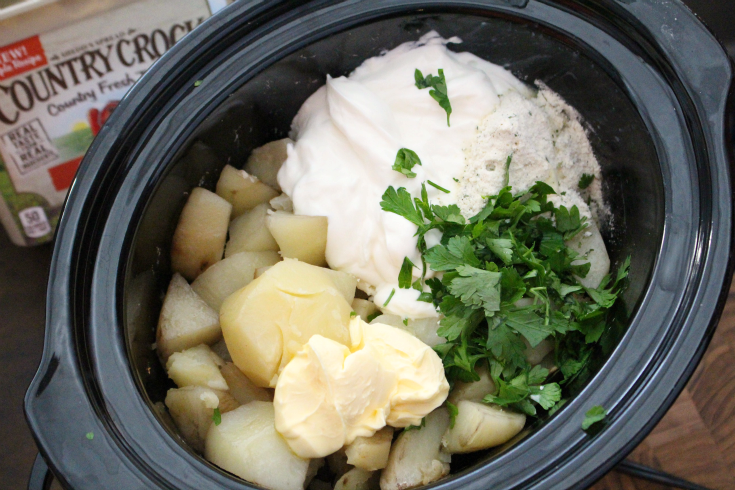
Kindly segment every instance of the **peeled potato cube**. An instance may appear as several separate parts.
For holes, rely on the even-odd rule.
[[[172,354],[165,365],[169,376],[179,387],[194,386],[201,386],[226,391],[230,388],[220,372],[220,366],[224,366],[225,362],[206,345],[202,344],[196,347]]]
[[[205,189],[198,187],[193,189],[181,213],[173,238],[171,248],[171,266],[173,271],[179,273],[187,279],[192,280],[212,265],[221,260],[226,239],[232,206],[225,200],[213,193]]]
[[[270,205],[275,211],[293,212],[294,211],[292,199],[286,194],[282,194],[272,199],[269,203]]]
[[[191,285],[192,289],[211,307],[217,312],[220,308],[222,303],[226,297],[245,286],[253,280],[256,268],[273,265],[281,260],[280,256],[275,251],[266,251],[264,252],[242,252],[232,255],[217,263],[201,274]]]
[[[309,467],[309,460],[300,458],[292,452],[283,438],[275,431],[273,403],[255,401],[222,415],[220,425],[210,425],[205,444],[205,458],[220,467],[248,481],[272,490],[302,490]]]
[[[254,278],[257,278],[264,274],[267,270],[271,268],[271,266],[267,266],[265,267],[261,267],[255,270]]]
[[[373,471],[385,468],[387,464],[394,431],[392,427],[385,427],[378,431],[371,437],[357,437],[353,443],[345,447],[345,452],[347,456],[347,463],[363,470],[368,471]]]
[[[444,408],[439,408],[427,416],[425,426],[419,429],[404,430],[394,443],[390,453],[388,464],[381,474],[380,485],[381,490],[402,490],[428,484],[445,476],[449,473],[451,456],[441,449],[442,436],[448,427],[450,421],[448,411]]]
[[[554,350],[554,341],[549,338],[542,340],[536,347],[532,347],[526,338],[522,336],[522,339],[526,345],[526,349],[524,351],[524,355],[531,366],[535,366],[541,363],[544,358]]]
[[[353,468],[338,479],[334,487],[334,490],[375,490],[379,488],[378,473],[371,471],[367,471],[360,468]]]
[[[490,448],[503,444],[515,436],[523,429],[526,419],[525,415],[509,411],[498,406],[465,400],[459,402],[457,406],[458,410],[454,427],[447,430],[443,437],[442,443],[448,453],[466,453]]]
[[[200,344],[213,344],[221,338],[221,332],[218,314],[197,295],[181,275],[175,274],[170,282],[160,315],[157,330],[156,343],[159,354],[163,360],[167,360],[172,353],[182,351]]]
[[[348,326],[351,308],[332,280],[332,275],[325,269],[294,260],[287,259],[273,266],[260,277],[226,299],[220,310],[220,319],[224,336],[235,364],[256,385],[262,387],[275,387],[278,373],[313,335],[317,334],[348,346],[350,339]]]
[[[228,361],[221,369],[221,373],[228,385],[230,393],[240,404],[244,405],[253,401],[272,401],[272,396],[270,391],[256,386],[232,363]]]
[[[216,194],[232,204],[232,213],[233,217],[237,217],[261,204],[267,203],[279,194],[276,190],[260,181],[256,176],[250,175],[246,171],[236,169],[230,165],[226,165],[223,169],[216,187]]]
[[[578,282],[588,288],[597,288],[600,284],[603,278],[609,273],[610,267],[610,260],[603,239],[597,226],[594,221],[590,220],[586,229],[581,232],[574,238],[566,242],[566,245],[581,255],[587,254],[587,258],[575,260],[572,264],[578,265],[588,261],[590,264],[590,269],[585,278],[577,277]]]
[[[275,189],[280,190],[277,179],[277,175],[282,165],[287,160],[287,145],[294,142],[288,138],[270,142],[253,150],[245,166],[245,170],[249,173],[255,175],[262,181]]]
[[[199,386],[189,386],[183,388],[169,389],[165,400],[165,404],[181,435],[188,445],[200,452],[204,452],[204,443],[209,427],[213,421],[214,408],[219,408],[222,414],[234,409],[239,405],[228,393]]]
[[[371,324],[380,323],[396,327],[408,332],[426,344],[432,347],[446,342],[446,339],[439,337],[436,333],[439,327],[439,318],[408,319],[405,324],[403,319],[396,315],[388,314],[384,314],[375,318],[370,322]]]
[[[229,232],[230,238],[226,245],[225,254],[226,258],[238,253],[248,251],[254,252],[265,251],[278,251],[278,245],[266,225],[267,212],[269,208],[267,204],[262,204],[232,221],[230,225]]]
[[[333,270],[328,268],[321,269],[327,273],[337,289],[342,295],[348,303],[352,303],[355,297],[357,280],[354,275],[340,271]]]
[[[357,298],[352,301],[352,305],[353,311],[365,321],[367,322],[369,317],[378,311],[378,309],[374,302],[367,300]]]
[[[325,256],[326,250],[328,221],[326,217],[296,215],[281,211],[276,211],[267,218],[266,223],[284,258],[294,258],[313,265],[326,266],[326,260]]]
[[[480,376],[480,380],[468,383],[460,381],[456,382],[448,398],[449,402],[457,406],[460,401],[466,400],[480,402],[487,394],[496,394],[496,388],[487,368],[487,366],[483,365],[476,368],[476,372]]]

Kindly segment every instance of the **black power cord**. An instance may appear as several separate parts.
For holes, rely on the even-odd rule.
[[[664,472],[628,460],[624,460],[616,466],[615,470],[633,477],[650,481],[656,483],[667,485],[670,487],[686,490],[711,490],[706,487],[698,485]]]

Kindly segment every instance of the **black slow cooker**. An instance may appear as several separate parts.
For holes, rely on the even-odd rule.
[[[718,42],[685,6],[676,0],[390,0],[240,1],[213,16],[156,63],[121,103],[90,148],[72,187],[57,235],[48,291],[46,339],[42,363],[25,399],[26,415],[43,457],[65,487],[77,489],[160,489],[249,488],[248,484],[210,464],[185,445],[159,405],[170,385],[151,348],[162,295],[171,275],[168,256],[171,237],[188,191],[197,184],[212,188],[224,164],[241,165],[253,148],[285,135],[299,106],[327,77],[348,74],[365,59],[436,29],[443,37],[458,36],[464,41],[457,48],[504,66],[529,84],[541,79],[581,112],[603,171],[605,196],[615,217],[604,233],[614,264],[632,255],[631,284],[624,296],[629,324],[593,379],[567,405],[505,449],[454,460],[452,475],[434,488],[553,489],[586,487],[606,472],[639,443],[672,404],[700,359],[715,328],[731,279],[733,118],[732,66]],[[586,410],[600,404],[609,410],[608,424],[594,436],[580,430]],[[202,142],[213,151],[197,151]]]

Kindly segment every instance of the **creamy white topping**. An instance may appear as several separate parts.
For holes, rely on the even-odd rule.
[[[530,90],[506,70],[468,53],[455,53],[446,49],[447,42],[459,42],[456,38],[446,41],[433,31],[416,42],[406,43],[378,57],[368,59],[348,77],[331,78],[304,103],[293,123],[292,138],[297,142],[288,149],[288,159],[277,176],[281,188],[293,199],[295,214],[329,217],[329,224],[326,257],[330,267],[353,274],[366,284],[376,288],[375,302],[384,311],[404,317],[421,318],[438,316],[432,304],[415,301],[419,292],[398,289],[398,275],[405,256],[420,266],[415,226],[402,217],[380,209],[381,197],[388,187],[404,187],[414,196],[419,195],[422,182],[429,180],[449,190],[449,195],[427,185],[429,199],[436,204],[456,204],[459,197],[459,180],[465,167],[464,149],[474,139],[479,122],[497,107],[500,94],[513,90],[531,96]],[[444,70],[452,111],[449,128],[445,112],[429,94],[429,90],[415,87],[414,70],[436,75],[440,68]],[[414,167],[416,178],[409,178],[391,169],[400,148],[408,148],[418,153],[423,165]],[[383,305],[394,288],[396,292],[387,305]],[[421,271],[414,269],[415,278]]]

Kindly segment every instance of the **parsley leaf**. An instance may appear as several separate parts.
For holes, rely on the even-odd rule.
[[[213,412],[212,419],[216,427],[217,426],[221,424],[221,413],[219,408],[215,408]]]
[[[460,276],[452,280],[449,286],[449,290],[454,296],[459,297],[464,304],[483,308],[488,316],[492,316],[494,312],[499,311],[500,307],[500,288],[499,284],[501,277],[501,272],[492,272],[480,269],[467,265],[462,265],[456,269]]]
[[[435,205],[431,206],[432,212],[438,217],[444,221],[449,223],[453,223],[461,225],[465,225],[465,220],[461,213],[460,208],[456,205],[453,204],[448,206],[441,206]]]
[[[415,206],[411,197],[407,190],[402,187],[396,191],[391,185],[382,196],[381,207],[384,211],[393,213],[403,217],[418,226],[424,226],[424,221],[423,216]]]
[[[557,402],[561,400],[561,387],[556,383],[551,383],[545,385],[529,387],[530,398],[546,410],[551,409]]]
[[[448,95],[445,76],[443,69],[438,69],[438,76],[434,76],[429,73],[425,78],[419,69],[415,69],[415,84],[418,89],[432,88],[429,93],[432,98],[437,101],[440,106],[444,109],[447,114],[447,125],[450,126],[450,117],[452,110]]]
[[[579,180],[578,184],[578,188],[581,190],[585,190],[586,189],[591,185],[594,180],[595,176],[593,174],[589,174],[583,173]]]
[[[508,311],[506,321],[508,325],[527,339],[531,347],[535,347],[554,332],[554,328],[545,321],[545,319],[537,314],[534,307],[528,307],[524,308],[519,308]]]
[[[421,160],[415,152],[406,148],[401,148],[398,152],[394,163],[392,169],[404,175],[409,178],[414,178],[417,174],[411,170],[416,165],[422,166]]]
[[[421,422],[420,425],[416,426],[417,425],[410,425],[405,428],[404,431],[416,430],[420,430],[424,427],[425,427],[426,422],[424,417]]]
[[[412,284],[412,273],[415,266],[409,258],[405,257],[401,268],[399,274],[398,278],[398,282],[399,288],[404,289],[410,289]]]
[[[598,405],[593,407],[586,412],[584,420],[582,424],[582,429],[586,431],[595,424],[599,423],[605,420],[607,416],[607,410],[603,407]]]
[[[508,239],[488,239],[487,244],[490,250],[507,265],[512,264],[512,258],[513,254],[512,245],[512,241]]]

